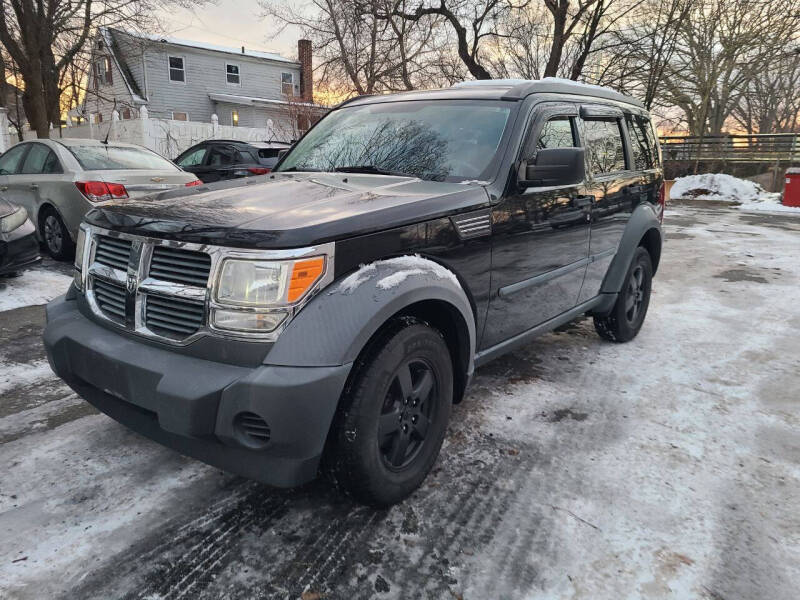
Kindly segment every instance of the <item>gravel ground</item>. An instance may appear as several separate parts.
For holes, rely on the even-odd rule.
[[[382,511],[355,506],[319,482],[294,491],[277,491],[223,473],[147,441],[90,408],[50,373],[40,343],[44,302],[68,282],[69,267],[48,262],[16,279],[0,281],[0,598],[329,598],[515,599],[520,598],[675,598],[795,600],[800,588],[800,422],[800,219],[792,216],[755,215],[727,209],[682,205],[669,208],[666,221],[667,241],[647,321],[638,339],[624,346],[605,343],[594,334],[590,319],[579,320],[479,370],[464,402],[454,410],[450,431],[437,466],[422,488],[404,504]],[[2,310],[3,293],[16,307]]]

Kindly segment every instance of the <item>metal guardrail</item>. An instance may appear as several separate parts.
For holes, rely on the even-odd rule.
[[[736,134],[720,136],[664,136],[660,138],[664,161],[708,161],[762,163],[800,163],[800,134],[788,133],[786,134]]]

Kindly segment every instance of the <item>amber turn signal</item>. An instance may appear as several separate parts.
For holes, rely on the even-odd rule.
[[[325,257],[315,257],[307,260],[300,260],[294,263],[290,281],[287,300],[291,303],[296,301],[302,297],[314,284],[321,276],[324,271],[325,261]]]

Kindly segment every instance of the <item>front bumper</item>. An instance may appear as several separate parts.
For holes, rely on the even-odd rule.
[[[35,228],[29,219],[21,226],[7,234],[0,234],[0,274],[13,272],[40,260],[39,247],[35,234]]]
[[[290,367],[263,365],[253,368],[225,364],[180,354],[146,344],[96,324],[80,313],[75,300],[69,300],[67,295],[48,304],[44,342],[53,371],[80,395],[103,412],[137,432],[184,454],[225,470],[278,487],[291,487],[305,483],[315,477],[330,426],[351,365],[328,367]],[[269,428],[269,441],[261,444],[242,433],[241,416],[246,413],[260,416]]]

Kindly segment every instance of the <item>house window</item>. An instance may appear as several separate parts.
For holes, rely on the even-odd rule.
[[[239,115],[238,110],[233,110],[231,113],[231,123],[234,127],[239,125]]]
[[[169,81],[185,83],[185,62],[183,57],[170,56],[168,57],[169,65]]]
[[[172,120],[184,121],[188,121],[189,120],[188,115],[189,114],[185,112],[181,112],[173,111],[172,114]]]
[[[282,94],[288,96],[294,96],[294,74],[289,72],[282,72],[281,75],[282,90]]]
[[[94,66],[94,72],[95,84],[96,86],[103,85],[111,85],[113,81],[111,63],[111,59],[106,56],[95,61]]]
[[[103,117],[102,113],[96,113],[94,116],[94,122],[95,124],[99,124],[103,122]]]
[[[240,69],[239,65],[234,64],[226,63],[226,80],[228,84],[237,86],[241,84],[240,77]]]
[[[124,107],[121,113],[121,118],[124,120],[129,120],[133,118],[131,109],[128,107]]]

